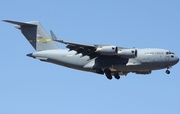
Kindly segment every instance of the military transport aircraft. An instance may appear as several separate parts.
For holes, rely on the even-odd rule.
[[[62,40],[58,40],[52,31],[50,31],[51,35],[51,39],[38,21],[28,22],[19,22],[8,20],[3,20],[3,21],[14,24],[16,28],[20,29],[22,33],[33,47],[37,51],[26,55],[39,60],[56,64],[75,69],[80,70],[92,72],[100,74],[104,74],[108,79],[112,79],[113,75],[116,79],[120,79],[120,75],[126,75],[131,72],[138,74],[150,74],[152,70],[157,70],[166,68],[166,74],[170,74],[169,68],[178,63],[179,59],[174,53],[168,50],[156,48],[147,48],[143,49],[131,48],[119,47],[112,45],[106,45],[92,44],[94,45],[79,43],[71,42]],[[67,45],[68,50],[63,49],[59,49],[55,42],[63,43],[63,44]]]

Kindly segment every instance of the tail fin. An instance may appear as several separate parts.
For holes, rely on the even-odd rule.
[[[27,23],[13,21],[7,20],[3,20],[3,21],[11,23],[16,25],[15,27],[21,30],[22,33],[34,48],[37,51],[47,50],[54,49],[58,49],[58,47],[55,43],[49,36],[43,28],[41,24],[39,24],[41,23],[36,21],[30,22],[25,22]]]

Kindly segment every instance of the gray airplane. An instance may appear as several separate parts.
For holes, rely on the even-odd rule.
[[[105,75],[108,79],[112,79],[113,75],[116,79],[120,79],[120,75],[126,75],[131,72],[138,74],[150,74],[152,70],[157,70],[166,68],[166,74],[170,74],[169,68],[178,63],[179,59],[174,53],[168,50],[155,48],[149,48],[143,49],[131,48],[119,47],[112,45],[106,45],[92,44],[94,45],[79,43],[71,42],[62,40],[58,40],[52,31],[50,31],[51,35],[51,39],[43,28],[40,22],[35,21],[31,22],[19,22],[7,20],[3,20],[3,21],[14,24],[16,28],[20,29],[22,33],[33,47],[37,51],[33,53],[27,54],[27,56],[46,62],[48,62],[79,70],[87,71]],[[64,43],[68,49],[59,49],[55,42]]]

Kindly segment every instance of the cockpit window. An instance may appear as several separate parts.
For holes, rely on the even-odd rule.
[[[166,54],[173,54],[175,53],[168,51],[170,52],[166,52]]]

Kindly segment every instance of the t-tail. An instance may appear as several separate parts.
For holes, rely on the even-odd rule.
[[[9,23],[15,24],[15,27],[21,30],[22,34],[25,36],[29,43],[33,46],[36,51],[48,50],[55,49],[59,49],[57,45],[55,43],[49,36],[43,28],[39,21],[28,22],[24,23],[25,22],[19,22],[7,20],[2,20]]]

